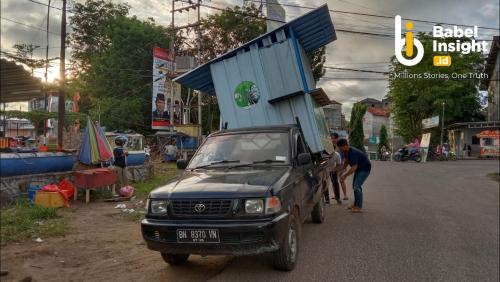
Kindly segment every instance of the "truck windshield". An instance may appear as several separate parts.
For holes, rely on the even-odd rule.
[[[211,165],[218,166],[230,165],[263,163],[270,164],[287,164],[290,162],[289,157],[289,136],[287,132],[279,133],[274,132],[270,133],[240,133],[236,134],[215,136],[208,138],[202,147],[198,151],[192,159],[187,169],[192,169]]]

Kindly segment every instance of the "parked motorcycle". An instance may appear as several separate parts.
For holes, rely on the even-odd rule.
[[[405,161],[412,160],[416,162],[421,162],[421,156],[420,151],[415,151],[410,154],[408,151],[407,147],[400,147],[394,155],[394,160],[399,162],[400,161]]]
[[[384,151],[386,152],[381,152],[380,155],[380,161],[386,161],[390,159],[391,153],[390,151]]]

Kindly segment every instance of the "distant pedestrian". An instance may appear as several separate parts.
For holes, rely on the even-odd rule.
[[[467,153],[468,157],[471,157],[471,154],[472,148],[470,144],[468,144],[467,147]]]
[[[363,198],[362,186],[368,177],[371,171],[371,164],[366,154],[359,150],[353,147],[350,147],[346,139],[340,139],[337,141],[337,145],[344,155],[345,160],[344,169],[349,165],[350,167],[349,171],[345,172],[340,178],[342,182],[343,181],[352,174],[354,174],[353,180],[354,200],[354,204],[350,206],[351,212],[357,213],[361,212],[362,208]]]
[[[124,148],[125,143],[126,145],[127,139],[125,136],[117,136],[115,139],[116,146],[113,151],[114,159],[114,165],[118,175],[119,185],[118,189],[125,186],[128,186],[127,163],[127,159],[128,153]]]
[[[343,166],[342,165],[342,160],[340,155],[337,151],[337,147],[336,145],[338,138],[339,137],[337,133],[333,133],[331,136],[332,143],[334,147],[334,152],[331,154],[329,164],[332,169],[330,172],[330,175],[333,186],[334,194],[334,198],[331,198],[336,200],[339,205],[343,202],[340,199],[340,191],[338,175],[340,171],[342,171]]]

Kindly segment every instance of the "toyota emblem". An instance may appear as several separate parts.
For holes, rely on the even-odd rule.
[[[206,206],[204,204],[200,203],[199,203],[194,206],[194,210],[199,213],[201,213],[205,210]]]

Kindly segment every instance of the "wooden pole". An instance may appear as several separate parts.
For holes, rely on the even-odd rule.
[[[61,37],[60,46],[61,44],[60,53],[60,86],[58,106],[58,150],[63,150],[63,132],[64,128],[65,108],[65,95],[64,91],[65,81],[65,60],[66,38],[66,8],[67,0],[63,0],[62,14],[61,27]]]

